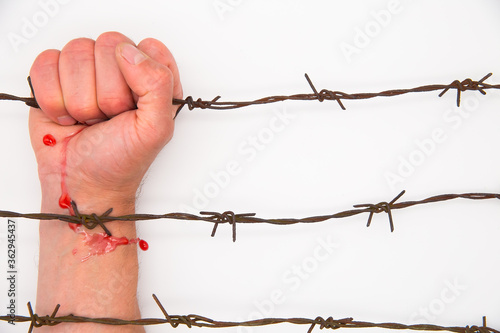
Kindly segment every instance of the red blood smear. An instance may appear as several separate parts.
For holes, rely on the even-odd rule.
[[[141,239],[139,242],[139,247],[142,249],[140,250],[147,251],[149,247],[149,245],[146,241]]]
[[[76,232],[78,232],[78,229],[80,225],[78,224],[72,223],[68,223],[69,228]]]
[[[59,206],[64,209],[72,207],[71,206],[71,200],[70,196],[66,193],[63,193],[60,198],[59,201]]]
[[[83,262],[87,261],[90,257],[104,255],[108,253],[112,252],[119,246],[134,244],[138,243],[140,248],[145,252],[149,247],[147,242],[138,238],[127,239],[126,237],[121,237],[109,236],[105,233],[101,233],[91,234],[87,233],[81,225],[71,224],[70,222],[70,226],[75,226],[73,229],[76,233],[84,236],[83,243],[88,251],[87,255],[81,258],[82,263]],[[75,248],[73,251],[73,255],[76,255],[77,251]]]
[[[76,232],[84,235],[84,243],[87,247],[88,251],[88,255],[81,259],[85,261],[92,256],[103,255],[113,251],[120,245],[129,245],[129,240],[125,237],[119,237],[109,236],[104,233],[89,234],[81,229]]]
[[[47,146],[55,146],[56,142],[56,139],[50,134],[48,134],[43,137],[43,143]]]
[[[82,131],[85,128],[83,128],[70,135],[65,138],[62,143],[63,147],[61,163],[61,190],[62,194],[59,200],[59,206],[64,209],[69,209],[70,215],[74,215],[74,212],[71,206],[71,199],[67,191],[65,177],[66,179],[66,159],[67,147],[70,139]],[[74,229],[70,223],[70,228]],[[54,141],[55,143],[55,138]]]

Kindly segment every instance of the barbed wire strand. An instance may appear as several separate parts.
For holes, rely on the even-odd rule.
[[[176,117],[186,104],[188,109],[192,110],[196,108],[203,109],[223,110],[234,109],[245,107],[252,105],[259,105],[279,102],[289,100],[304,100],[302,101],[315,100],[321,102],[328,100],[336,101],[343,110],[347,110],[341,100],[355,100],[370,99],[376,97],[389,97],[412,93],[422,92],[441,91],[438,96],[441,97],[450,90],[456,90],[457,94],[457,106],[460,107],[461,97],[461,93],[465,91],[478,91],[485,96],[487,89],[500,89],[500,84],[489,84],[484,81],[493,75],[490,72],[478,81],[468,78],[461,81],[455,80],[449,84],[432,84],[406,89],[397,89],[387,90],[375,93],[347,93],[325,89],[318,91],[307,74],[304,75],[313,93],[271,96],[249,101],[239,101],[235,102],[227,101],[218,101],[222,96],[217,96],[210,101],[199,98],[195,100],[191,95],[183,99],[173,99],[173,105],[179,105],[176,113]],[[31,107],[39,108],[35,97],[21,97],[3,93],[0,93],[0,100],[8,100],[21,101]],[[28,77],[30,88],[33,96],[35,96],[30,77]]]
[[[54,326],[63,323],[93,323],[120,326],[128,325],[145,326],[168,324],[174,328],[184,325],[190,328],[194,327],[207,328],[256,327],[286,323],[297,325],[310,325],[307,333],[311,333],[316,327],[323,329],[360,328],[381,328],[395,330],[434,331],[443,331],[463,333],[500,333],[500,331],[486,326],[486,317],[483,317],[483,321],[482,326],[470,325],[472,326],[442,326],[431,324],[419,324],[383,323],[375,323],[363,321],[356,321],[352,318],[335,319],[332,317],[324,318],[318,315],[315,319],[305,318],[266,318],[239,322],[223,321],[214,320],[207,317],[194,314],[184,315],[170,315],[154,293],[152,296],[165,318],[147,318],[132,320],[127,320],[112,318],[92,318],[73,315],[73,314],[55,317],[60,308],[59,303],[55,308],[51,315],[40,316],[34,312],[30,302],[27,303],[29,316],[0,316],[0,321],[9,321],[19,323],[30,322],[28,333],[32,333],[33,329],[45,326]]]
[[[49,213],[22,213],[0,210],[0,217],[9,218],[21,218],[39,220],[57,220],[82,225],[88,229],[93,229],[100,225],[109,236],[111,234],[104,224],[111,221],[136,221],[166,219],[200,221],[214,223],[211,236],[215,236],[219,224],[229,224],[232,228],[232,236],[233,242],[236,241],[236,224],[263,223],[278,225],[288,225],[300,223],[314,223],[323,222],[332,219],[345,218],[365,213],[369,213],[367,224],[368,228],[371,224],[373,215],[380,213],[387,213],[391,232],[395,231],[392,210],[407,208],[413,206],[447,201],[459,198],[473,200],[500,199],[500,194],[496,193],[478,193],[444,194],[429,197],[421,200],[397,202],[405,192],[404,190],[389,202],[385,201],[374,204],[359,204],[353,205],[354,209],[345,210],[333,214],[314,216],[302,218],[275,218],[269,219],[257,217],[255,213],[249,213],[237,214],[231,211],[226,211],[222,213],[202,211],[199,215],[187,213],[145,214],[136,214],[117,216],[110,216],[113,210],[112,208],[108,209],[104,214],[99,215],[95,213],[89,214],[83,214],[79,211],[75,202],[72,202],[74,215],[69,215]]]

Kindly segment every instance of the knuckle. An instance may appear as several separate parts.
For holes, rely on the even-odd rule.
[[[53,49],[49,49],[42,52],[38,55],[34,61],[32,68],[32,70],[41,67],[45,67],[49,65],[53,65],[55,62],[57,65],[57,61],[59,57],[60,51],[58,50]],[[32,73],[35,74],[37,73]]]
[[[172,73],[168,67],[158,64],[150,74],[147,80],[147,84],[150,89],[154,89],[163,88],[169,85],[172,85],[173,77]]]
[[[78,104],[74,103],[68,104],[67,102],[66,107],[68,112],[72,117],[80,122],[84,122],[89,119],[95,118],[95,115],[99,114],[100,111],[94,103],[82,101],[80,100]]]
[[[98,108],[104,112],[120,112],[129,110],[132,106],[132,100],[123,96],[112,95],[107,96],[103,96],[98,98]]]
[[[94,49],[95,43],[93,40],[86,38],[79,38],[71,41],[65,45],[61,51],[60,58],[62,62],[66,64],[85,63],[93,63],[95,58],[94,53]]]
[[[126,42],[133,43],[128,37],[118,32],[114,31],[109,31],[111,32],[106,32],[100,35],[96,40],[96,45],[99,46],[109,46],[114,47],[118,44],[122,42]]]
[[[78,38],[72,40],[66,44],[63,48],[62,52],[79,52],[86,51],[90,48],[94,48],[95,41],[89,38]]]

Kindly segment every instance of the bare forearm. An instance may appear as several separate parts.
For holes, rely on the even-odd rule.
[[[86,237],[84,233],[91,235],[103,232],[100,227],[78,233],[69,228],[68,223],[57,221],[40,221],[40,246],[39,269],[36,311],[40,315],[51,314],[56,304],[61,304],[59,315],[72,314],[91,317],[110,317],[124,319],[138,319],[140,315],[136,297],[138,273],[137,248],[134,244],[116,247],[114,251],[105,254],[93,255],[87,257],[92,249],[85,242]],[[102,213],[112,206],[114,215],[133,214],[135,209],[133,203],[135,198],[130,194],[117,196],[107,193],[98,193],[91,195],[76,192],[73,198],[82,213]],[[45,330],[53,332],[143,332],[142,327],[118,327],[94,324],[61,324]],[[59,213],[67,213],[67,209],[59,208],[58,201],[61,192],[57,182],[42,183],[42,212]],[[114,237],[125,237],[129,239],[136,239],[135,222],[111,222],[106,224]]]

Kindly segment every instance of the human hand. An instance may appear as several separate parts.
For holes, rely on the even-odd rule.
[[[45,189],[53,191],[55,185],[61,185],[61,176],[66,173],[65,182],[70,197],[78,203],[83,201],[85,206],[95,207],[94,203],[105,201],[107,206],[135,199],[136,192],[145,173],[159,152],[173,135],[176,107],[172,105],[172,98],[182,98],[182,90],[178,70],[173,56],[162,43],[154,39],[144,39],[135,49],[133,41],[118,32],[108,32],[99,36],[96,41],[84,38],[72,40],[61,50],[46,50],[36,58],[30,72],[31,81],[40,109],[30,109],[29,126],[32,145],[36,156],[43,193]],[[52,147],[43,144],[43,136],[50,133],[58,143]],[[42,196],[54,199],[54,195],[47,194]]]

